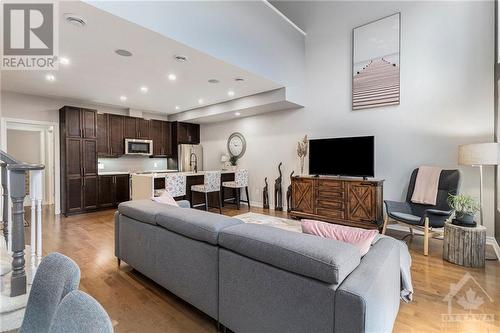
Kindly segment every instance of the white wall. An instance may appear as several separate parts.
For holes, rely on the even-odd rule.
[[[262,1],[151,1],[147,2],[135,1],[85,1],[94,6],[178,41],[212,56],[255,73],[273,81],[283,84],[287,89],[288,100],[301,104],[303,96],[304,58],[304,36]]]
[[[292,17],[300,18],[300,25],[307,31],[306,44],[306,108],[257,116],[221,123],[203,125],[201,130],[205,168],[219,168],[220,153],[225,153],[226,140],[233,131],[243,132],[247,141],[247,152],[239,163],[250,170],[250,193],[252,201],[261,202],[263,179],[267,176],[272,189],[273,180],[277,177],[277,164],[283,160],[286,179],[292,169],[299,170],[295,143],[306,133],[312,138],[369,135],[376,135],[376,177],[385,179],[384,199],[403,199],[412,169],[424,164],[453,168],[457,167],[458,144],[493,140],[493,69],[494,45],[493,25],[494,15],[494,2],[331,2],[281,3],[280,8]],[[401,10],[402,35],[401,56],[401,105],[360,111],[351,111],[351,32],[354,27]],[[493,170],[486,170],[485,221],[489,235],[493,235]],[[463,192],[478,196],[478,171],[469,167],[461,167],[463,174]]]

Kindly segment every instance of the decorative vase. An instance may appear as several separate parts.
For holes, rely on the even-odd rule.
[[[305,156],[301,156],[303,157],[300,157],[300,174],[303,175],[304,175],[304,168]]]

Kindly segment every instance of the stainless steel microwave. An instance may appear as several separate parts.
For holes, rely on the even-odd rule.
[[[125,139],[125,154],[128,155],[143,155],[148,156],[153,155],[153,141],[151,140],[135,139]]]

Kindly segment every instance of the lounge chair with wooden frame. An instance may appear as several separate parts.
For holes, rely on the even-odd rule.
[[[418,170],[416,169],[412,172],[405,202],[398,202],[385,200],[386,213],[382,233],[385,234],[389,222],[393,221],[399,224],[409,227],[411,233],[413,236],[413,229],[423,231],[424,235],[424,255],[428,255],[429,238],[442,235],[445,221],[451,217],[452,211],[448,203],[448,196],[458,194],[460,179],[460,174],[459,170],[442,170],[440,175],[436,205],[428,205],[413,203],[411,200],[415,186]]]

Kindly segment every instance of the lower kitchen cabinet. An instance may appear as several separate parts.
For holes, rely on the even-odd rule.
[[[115,207],[120,203],[130,200],[129,197],[129,174],[123,175],[100,175],[99,178],[98,192],[99,208]]]

